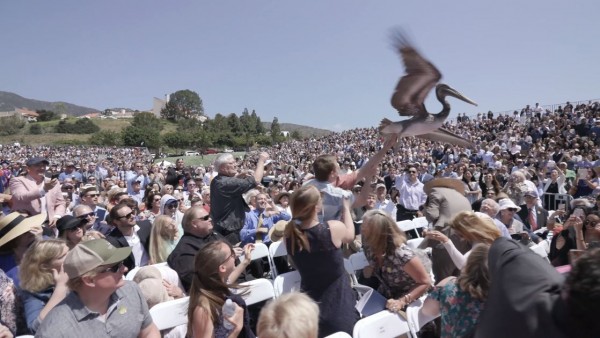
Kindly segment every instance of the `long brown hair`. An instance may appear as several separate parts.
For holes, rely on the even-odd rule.
[[[457,214],[450,225],[451,229],[457,232],[466,240],[471,243],[485,243],[491,245],[495,240],[501,236],[500,230],[496,226],[491,218],[480,217],[472,211],[463,211]]]
[[[219,267],[227,260],[227,255],[221,251],[222,244],[226,244],[233,252],[230,243],[219,240],[208,244],[198,251],[195,257],[194,264],[194,273],[189,293],[188,320],[188,333],[191,337],[193,318],[193,314],[196,307],[200,307],[207,311],[209,318],[216,328],[220,312],[226,299],[231,293],[229,287],[236,287],[223,282],[219,273]]]
[[[305,250],[310,252],[310,245],[306,236],[299,226],[301,222],[308,220],[313,216],[315,209],[321,200],[320,193],[314,186],[309,185],[305,185],[293,193],[290,200],[290,206],[292,213],[292,220],[287,224],[284,232],[284,236],[290,239],[291,244],[291,248],[288,248],[290,254],[294,254],[298,250]]]
[[[378,209],[374,209],[366,212],[363,217],[362,234],[362,238],[365,244],[370,248],[373,255],[379,259],[385,255],[393,255],[396,249],[406,242],[406,236],[403,231],[399,228],[394,220],[384,212]],[[368,227],[368,231],[364,230]]]
[[[457,284],[462,290],[467,292],[474,298],[486,301],[490,285],[490,278],[488,266],[488,254],[490,246],[486,244],[477,244],[471,251],[465,266],[457,279]]]

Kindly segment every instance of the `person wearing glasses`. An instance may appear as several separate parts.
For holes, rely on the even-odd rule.
[[[195,274],[194,265],[194,258],[200,249],[212,242],[219,241],[225,241],[225,239],[221,234],[214,231],[211,217],[206,210],[201,207],[191,207],[184,213],[182,222],[184,231],[183,235],[167,259],[168,266],[176,271],[186,292],[189,291]],[[237,256],[241,255],[243,249],[235,248]],[[252,247],[251,243],[248,247]]]
[[[144,169],[143,162],[136,162],[132,164],[131,170],[126,173],[127,190],[128,194],[132,195],[134,191],[133,187],[135,182],[140,181],[140,190],[145,190],[146,185],[150,182],[150,178],[149,178],[147,169]]]
[[[506,226],[509,231],[510,235],[520,234],[524,232],[524,225],[522,222],[515,218],[515,215],[522,209],[514,203],[510,198],[503,198],[498,201],[499,205],[499,214],[497,215],[497,219]]]
[[[93,229],[101,232],[106,236],[111,229],[106,225],[106,218],[108,214],[106,209],[98,205],[98,200],[99,194],[97,186],[93,185],[86,185],[81,188],[80,195],[80,205],[85,205],[89,207],[94,213],[96,217],[94,221]]]
[[[148,265],[149,259],[149,241],[152,226],[149,221],[136,222],[135,214],[126,199],[111,209],[109,216],[111,223],[116,227],[105,237],[109,242],[116,247],[132,247],[132,252],[124,261],[125,266],[130,270],[135,267]]]
[[[397,206],[397,210],[396,221],[411,220],[416,217],[421,206],[425,204],[427,197],[424,191],[424,184],[418,180],[418,172],[416,166],[412,165],[407,165],[407,172],[403,175],[396,178],[396,183],[395,185],[399,192],[399,203]]]
[[[105,238],[103,232],[93,229],[93,224],[94,226],[96,218],[95,214],[90,207],[80,204],[73,209],[73,216],[81,220],[83,224],[84,228],[84,236],[83,241],[88,240],[101,238]],[[113,228],[106,223],[102,225],[106,228],[102,229],[105,233],[109,233]]]
[[[251,328],[249,313],[245,302],[240,294],[232,291],[240,287],[234,283],[250,262],[251,248],[247,247],[245,255],[246,259],[240,264],[236,266],[235,261],[237,255],[233,248],[227,241],[217,240],[206,245],[199,250],[192,264],[194,271],[189,297],[187,333],[189,337],[197,338],[204,337],[231,337],[252,338],[256,337]],[[222,308],[227,299],[231,300],[235,309],[232,315],[223,314]],[[224,323],[231,324],[229,329]],[[243,288],[239,290],[244,292]]]
[[[136,337],[149,338],[160,337],[160,332],[152,320],[145,299],[138,286],[133,282],[127,281],[122,277],[128,271],[123,262],[132,254],[132,248],[128,247],[116,248],[104,239],[97,239],[79,244],[67,254],[62,267],[68,278],[67,285],[71,291],[64,300],[53,308],[44,319],[36,333],[36,337],[84,337],[88,336],[101,337],[117,336],[124,338],[132,338]]]

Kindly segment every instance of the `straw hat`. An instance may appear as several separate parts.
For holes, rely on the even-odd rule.
[[[46,215],[42,214],[29,217],[25,217],[17,212],[13,212],[0,219],[0,247],[6,244],[16,238],[28,232],[36,227],[40,227],[46,218]]]
[[[462,195],[466,194],[465,193],[465,189],[462,181],[458,179],[448,178],[438,178],[427,182],[424,186],[424,192],[428,195],[430,194],[433,188],[439,188],[437,187],[453,189]]]
[[[291,194],[289,192],[285,191],[284,191],[280,193],[274,198],[274,203],[278,204],[280,203],[280,199],[284,196],[288,196],[288,199]]]
[[[272,226],[269,230],[268,235],[271,240],[271,242],[276,242],[280,240],[284,237],[284,234],[285,228],[289,221],[281,220],[280,220]]]

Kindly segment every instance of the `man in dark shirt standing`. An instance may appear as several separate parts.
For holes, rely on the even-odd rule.
[[[262,179],[264,171],[265,162],[269,157],[268,153],[262,152],[259,157],[253,177],[245,173],[238,173],[237,168],[237,164],[233,156],[229,153],[222,154],[217,157],[214,164],[218,174],[211,182],[210,187],[211,207],[210,212],[215,226],[215,230],[221,234],[233,245],[240,243],[240,230],[242,229],[245,217],[245,212],[250,210],[243,198],[242,195],[256,186]]]

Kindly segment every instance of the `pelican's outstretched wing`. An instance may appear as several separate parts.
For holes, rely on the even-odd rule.
[[[391,103],[401,116],[407,116],[424,115],[428,114],[423,103],[430,90],[438,83],[442,76],[436,67],[418,53],[408,41],[403,31],[397,30],[393,34],[394,46],[402,57],[406,70],[406,74],[399,80],[394,93],[391,99]]]
[[[468,140],[458,135],[447,130],[448,129],[439,128],[426,134],[418,135],[416,137],[433,141],[444,143],[448,143],[459,146],[464,147],[469,147],[474,148],[474,145]]]

